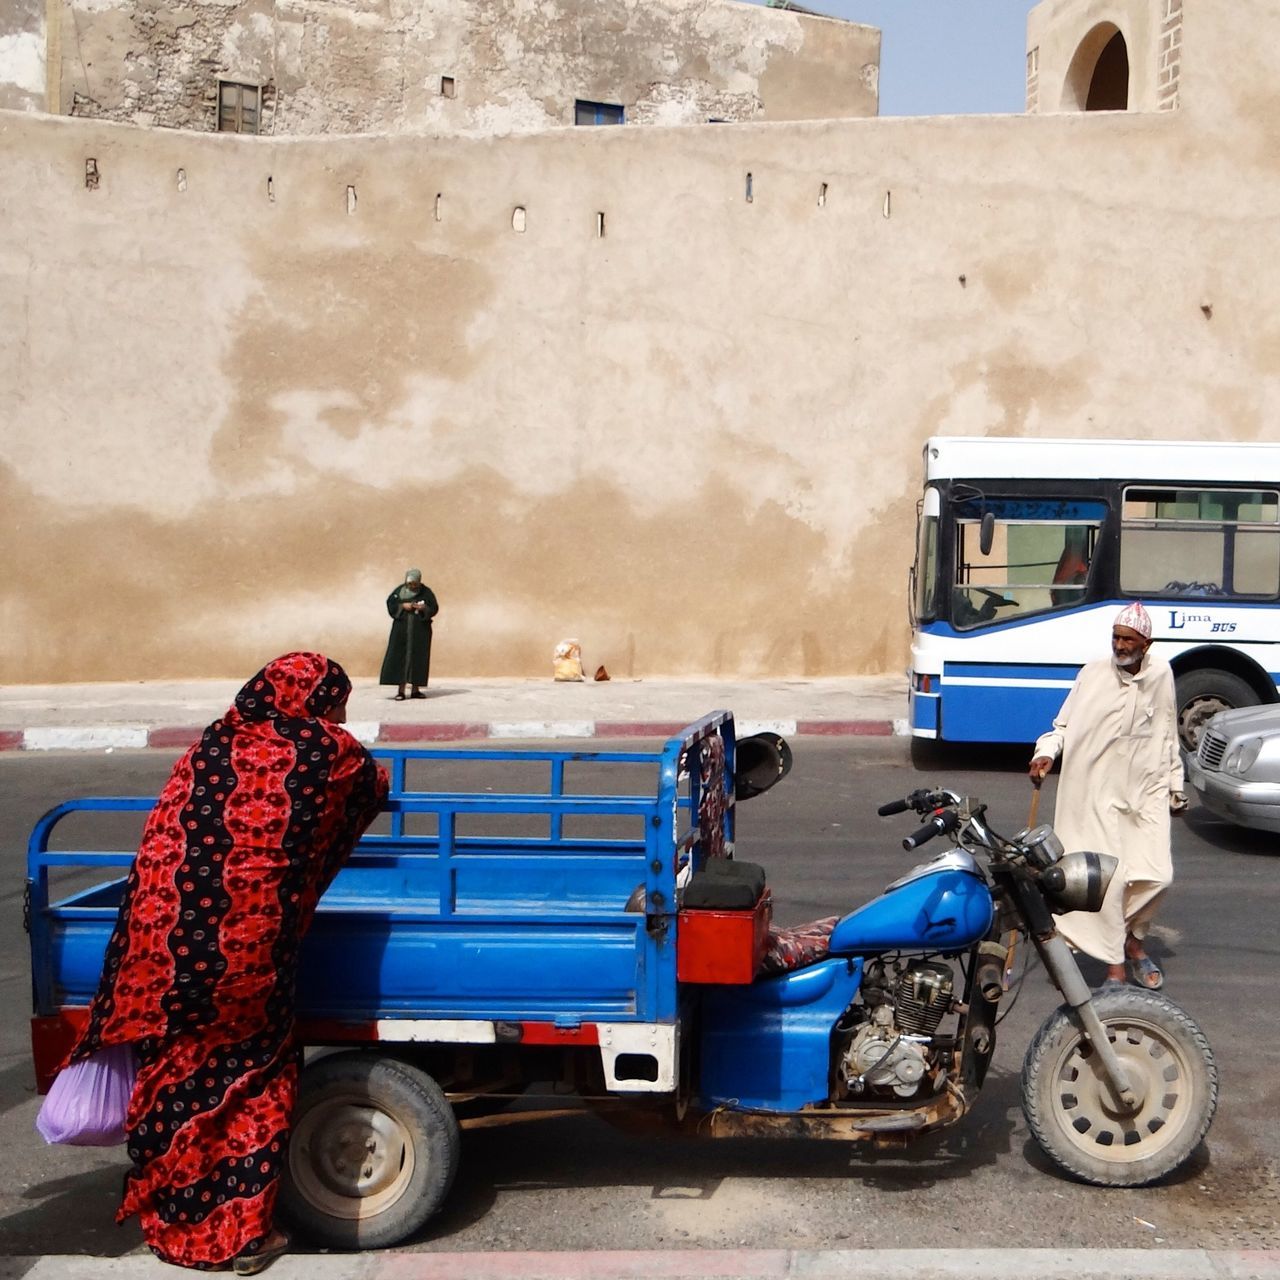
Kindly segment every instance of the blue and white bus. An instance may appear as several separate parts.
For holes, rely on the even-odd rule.
[[[945,741],[1031,742],[1049,727],[1082,663],[1109,654],[1110,623],[1119,607],[1141,599],[1153,619],[1153,650],[1171,664],[1176,677],[1180,741],[1192,750],[1208,717],[1226,707],[1280,701],[1280,444],[935,437],[927,441],[912,584],[911,733]]]

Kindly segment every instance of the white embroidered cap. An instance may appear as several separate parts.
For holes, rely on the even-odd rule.
[[[1141,603],[1136,601],[1121,610],[1114,621],[1113,626],[1123,626],[1138,632],[1146,639],[1150,639],[1152,632],[1152,624],[1150,616]]]

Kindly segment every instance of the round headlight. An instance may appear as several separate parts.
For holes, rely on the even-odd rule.
[[[1120,862],[1115,856],[1086,851],[1075,851],[1067,855],[1041,875],[1040,882],[1052,911],[1062,913],[1080,910],[1094,913],[1100,909],[1108,887]]]
[[[1253,766],[1263,746],[1263,738],[1255,737],[1246,740],[1239,746],[1232,750],[1224,764],[1225,769],[1236,774],[1244,774]]]

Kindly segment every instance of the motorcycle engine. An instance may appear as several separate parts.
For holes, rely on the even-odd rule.
[[[896,1024],[904,1033],[931,1035],[937,1028],[951,1002],[954,986],[952,969],[947,965],[922,962],[908,966],[899,979],[895,987]]]
[[[866,993],[870,1016],[852,1035],[839,1066],[845,1084],[851,1094],[888,1091],[900,1097],[909,1097],[918,1091],[930,1064],[927,1038],[933,1034],[951,1003],[955,981],[949,965],[922,962],[910,965],[892,983],[884,973],[868,974],[869,983]]]

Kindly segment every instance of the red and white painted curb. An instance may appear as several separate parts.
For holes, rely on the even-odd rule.
[[[674,721],[542,720],[483,722],[435,722],[415,723],[365,721],[347,723],[348,730],[366,745],[401,745],[483,740],[523,740],[645,738],[668,738],[686,726]],[[93,726],[51,726],[0,730],[0,751],[100,751],[151,749],[184,749],[198,739],[204,726],[97,725]],[[761,732],[775,732],[783,736],[864,737],[905,736],[909,731],[906,720],[873,719],[859,720],[782,720],[756,721],[737,719],[738,737]]]

